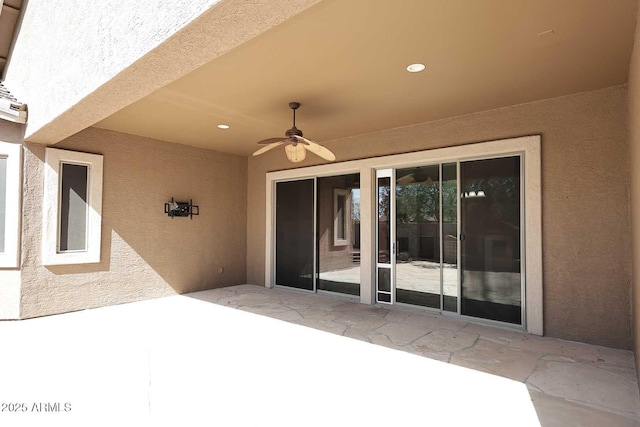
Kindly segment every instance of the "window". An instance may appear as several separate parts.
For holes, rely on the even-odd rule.
[[[42,255],[44,265],[95,263],[100,262],[103,157],[100,155],[46,148],[44,197],[43,210],[43,221],[44,229]]]
[[[334,189],[334,246],[345,246],[349,244],[349,224],[350,220],[349,213],[351,200],[350,199],[350,190],[344,189]]]
[[[21,145],[4,142],[0,142],[0,268],[13,268],[18,267],[19,263],[18,256],[19,250],[20,208],[21,186]]]

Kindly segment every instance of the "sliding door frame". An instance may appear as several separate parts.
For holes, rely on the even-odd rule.
[[[518,153],[508,153],[499,155],[472,157],[457,160],[458,203],[457,204],[457,227],[458,239],[457,243],[458,281],[458,289],[457,312],[460,317],[488,323],[506,326],[521,326],[526,329],[527,321],[527,305],[526,278],[527,246],[525,243],[526,232],[525,175],[525,152]],[[462,259],[462,243],[460,239],[462,231],[462,198],[461,200],[462,188],[461,175],[462,163],[473,161],[491,160],[504,158],[519,157],[520,161],[519,173],[520,183],[519,187],[520,227],[520,278],[521,310],[521,324],[519,325],[488,319],[466,315],[462,314],[462,282],[463,278]]]
[[[375,170],[423,165],[429,163],[441,163],[460,162],[473,159],[503,157],[514,155],[522,155],[522,191],[524,191],[524,226],[522,231],[525,253],[522,270],[525,283],[523,305],[525,320],[521,327],[531,333],[543,335],[543,291],[541,183],[541,139],[539,135],[533,135],[443,148],[326,164],[301,168],[270,172],[266,174],[265,257],[265,286],[273,287],[275,279],[275,229],[274,225],[275,211],[275,182],[281,181],[356,173],[360,173],[361,185],[361,287],[360,303],[375,304],[375,261],[375,224],[377,220],[376,203],[377,183],[375,176]]]
[[[375,246],[374,258],[375,270],[375,300],[376,304],[392,305],[396,304],[396,243],[395,210],[396,186],[395,182],[396,172],[393,168],[376,170],[375,182],[376,194],[375,200],[376,212],[375,230],[374,234]],[[389,212],[388,216],[389,230],[389,260],[387,264],[379,261],[380,254],[379,239],[380,232],[379,201],[379,179],[388,178],[390,183],[389,188]],[[379,290],[379,269],[389,269],[389,292]],[[380,299],[380,294],[389,294],[389,301],[385,302]]]
[[[279,183],[312,180],[313,184],[312,188],[313,196],[313,204],[312,209],[313,217],[312,224],[313,230],[312,235],[313,240],[312,261],[312,290],[292,286],[280,285],[276,283],[275,273],[276,271],[276,261],[277,252],[275,248],[276,236],[276,229],[275,224],[276,218],[277,192],[275,188],[273,196],[274,204],[274,215],[273,240],[274,244],[273,257],[273,273],[274,271],[273,281],[274,287],[289,289],[309,293],[317,293],[317,217],[316,213],[317,209],[317,177],[306,177],[296,179],[280,180],[275,182],[274,187]]]

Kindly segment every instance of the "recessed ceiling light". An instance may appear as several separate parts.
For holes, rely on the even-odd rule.
[[[415,73],[423,71],[426,67],[424,64],[418,63],[413,63],[415,64],[411,64],[406,68],[408,72]]]
[[[220,129],[229,129],[230,127],[229,125],[225,124],[220,124],[216,126]]]

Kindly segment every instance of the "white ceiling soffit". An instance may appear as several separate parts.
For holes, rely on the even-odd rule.
[[[0,10],[0,76],[4,76],[4,72],[15,36],[16,27],[18,23],[23,2],[23,0],[0,0],[1,7]]]
[[[626,83],[635,25],[636,0],[481,0],[405,0],[398,2],[362,0],[324,0],[315,6],[98,123],[98,127],[247,156],[258,148],[255,142],[264,138],[281,136],[292,125],[288,101],[300,101],[302,105],[297,113],[297,125],[307,137],[319,142],[396,127],[612,86]],[[427,69],[418,73],[408,73],[405,68],[412,63],[424,63]],[[218,124],[228,124],[230,129],[220,130]]]

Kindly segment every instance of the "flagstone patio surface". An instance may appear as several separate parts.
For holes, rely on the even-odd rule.
[[[327,295],[307,294],[280,288],[272,289],[249,286],[238,286],[191,295],[197,298],[359,340],[518,381],[526,385],[542,425],[602,426],[607,425],[640,426],[640,403],[632,352],[557,339],[540,337],[515,330],[471,323],[414,310],[366,306]],[[394,375],[394,366],[380,367],[380,374]]]
[[[569,426],[640,426],[640,402],[631,352],[561,340],[532,336],[519,331],[481,325],[421,312],[366,306],[336,297],[246,285],[35,319],[0,323],[0,425],[15,426],[133,425],[236,426],[380,425]]]

